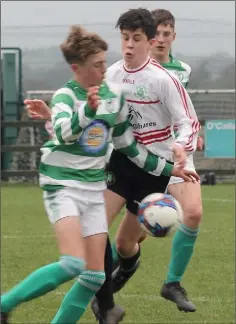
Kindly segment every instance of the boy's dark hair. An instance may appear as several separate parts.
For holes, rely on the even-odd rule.
[[[60,47],[65,59],[69,64],[78,63],[83,64],[91,54],[92,55],[96,54],[102,51],[107,51],[108,47],[107,43],[97,34],[88,32],[87,30],[78,25],[73,25],[66,40],[62,43]]]
[[[156,26],[149,10],[143,8],[139,8],[137,9],[131,9],[121,15],[118,20],[116,26],[117,29],[118,27],[121,31],[125,29],[128,30],[135,31],[135,30],[140,28],[146,35],[148,39],[149,40],[155,37],[156,30]]]
[[[169,25],[173,28],[175,28],[175,19],[173,15],[172,15],[170,11],[163,9],[156,9],[151,11],[151,14],[156,26],[157,28],[157,26],[162,24],[163,25]]]

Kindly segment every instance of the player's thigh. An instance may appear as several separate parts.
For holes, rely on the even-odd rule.
[[[96,270],[103,271],[104,269],[104,265],[105,251],[107,239],[107,233],[99,233],[101,234],[96,234],[91,236],[85,237],[85,244],[86,258],[87,268],[91,270]]]
[[[84,258],[84,245],[82,235],[82,229],[80,223],[79,216],[80,212],[77,205],[73,190],[71,192],[70,188],[59,189],[61,190],[51,191],[45,191],[43,195],[45,208],[50,221],[55,231],[58,247],[61,254],[69,255],[81,258]]]
[[[129,199],[131,190],[131,183],[129,180],[129,176],[133,169],[133,165],[129,159],[121,153],[114,150],[111,155],[110,160],[106,167],[107,185],[107,189],[105,192],[105,196],[107,212],[108,220],[109,225],[111,225],[114,219],[124,206],[127,200]]]
[[[92,270],[104,270],[104,262],[105,250],[107,239],[108,225],[105,204],[104,194],[102,191],[94,192],[84,191],[87,201],[87,207],[84,211],[81,217],[81,221],[82,231],[84,239],[85,245],[87,267]]]
[[[120,250],[125,246],[127,246],[127,244],[135,244],[139,239],[143,232],[142,228],[140,226],[139,222],[138,222],[136,214],[131,213],[130,211],[126,210],[125,216],[124,217],[121,222],[116,235],[116,241],[118,249]]]
[[[181,181],[174,184],[170,184],[168,187],[168,191],[174,198],[178,200],[182,207],[184,214],[184,223],[188,226],[192,227],[191,226],[200,222],[202,217],[202,206],[201,187],[200,182],[196,182],[194,183]]]
[[[120,212],[124,206],[126,202],[126,199],[115,192],[111,190],[107,189],[104,193],[106,205],[107,218],[109,227],[111,226],[113,221],[115,218]]]

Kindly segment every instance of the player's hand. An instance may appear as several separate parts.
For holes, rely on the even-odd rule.
[[[29,117],[33,119],[40,119],[47,120],[51,120],[51,111],[44,101],[36,99],[31,100],[27,99],[23,101],[26,106],[25,108]]]
[[[94,86],[96,87],[91,87],[88,89],[87,98],[88,105],[92,110],[97,111],[98,107],[100,103],[100,97],[98,96],[99,88],[98,86]]]
[[[200,180],[200,178],[198,174],[196,172],[183,169],[176,165],[173,169],[172,172],[172,176],[179,177],[183,179],[184,181],[188,182],[192,182],[194,183]]]
[[[173,154],[173,158],[176,165],[180,168],[184,168],[186,161],[187,156],[184,147],[182,145],[174,143],[172,147]]]

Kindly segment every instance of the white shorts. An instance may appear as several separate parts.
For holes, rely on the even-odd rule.
[[[195,167],[193,161],[193,156],[191,155],[192,156],[188,156],[185,167],[185,169],[191,171],[195,171]],[[170,179],[169,183],[168,185],[180,183],[185,181],[183,179],[178,177],[172,176]]]
[[[71,188],[66,187],[55,191],[44,191],[43,196],[45,208],[50,221],[53,224],[63,218],[70,216],[79,217],[82,229],[82,233],[83,237],[86,237],[101,233],[107,233],[108,229],[107,218],[105,206],[104,193],[103,191],[93,191]]]

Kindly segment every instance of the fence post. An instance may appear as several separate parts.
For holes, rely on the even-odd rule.
[[[18,117],[18,91],[17,87],[16,64],[16,53],[4,53],[3,56],[3,120],[16,120]],[[3,144],[6,145],[14,144],[16,140],[17,136],[17,129],[13,127],[9,127],[4,130],[3,137]],[[3,169],[8,169],[10,164],[11,160],[12,153],[4,153],[3,162]]]

